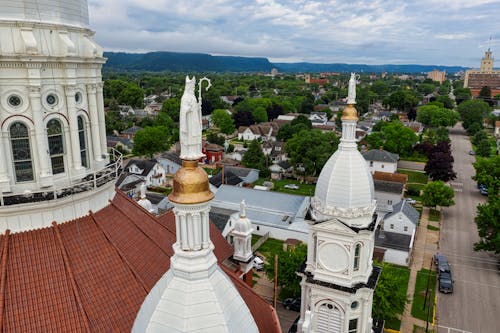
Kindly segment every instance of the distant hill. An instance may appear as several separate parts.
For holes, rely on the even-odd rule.
[[[407,64],[409,65],[381,65],[347,64],[337,63],[333,64],[299,63],[272,63],[266,58],[226,56],[213,56],[208,54],[196,53],[154,52],[138,54],[139,53],[105,52],[104,56],[108,59],[104,67],[105,70],[114,71],[160,71],[183,72],[270,72],[272,68],[277,68],[281,72],[297,73],[302,72],[364,72],[413,73],[429,72],[435,69],[444,70],[448,73],[455,73],[467,68],[456,66],[440,66]]]
[[[112,70],[123,71],[127,70],[148,71],[194,72],[270,72],[273,67],[267,58],[258,58],[227,56],[213,56],[208,54],[192,53],[158,52],[154,52],[142,54],[105,52],[104,57],[108,58],[105,68],[107,70]]]

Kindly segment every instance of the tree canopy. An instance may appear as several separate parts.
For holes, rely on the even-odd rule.
[[[461,116],[463,127],[467,130],[474,124],[478,124],[482,129],[483,120],[487,115],[491,108],[490,108],[489,104],[481,100],[469,100],[471,101],[466,101],[458,105],[457,110]]]
[[[162,126],[155,126],[153,127],[147,127],[143,129],[138,131],[134,137],[134,141],[133,152],[134,155],[146,155],[152,157],[154,153],[166,151],[170,148],[171,144],[170,130],[166,127]]]
[[[426,106],[419,107],[417,111],[417,120],[423,124],[429,127],[452,127],[457,123],[459,118],[459,114],[452,110],[437,106],[438,105],[424,105]]]
[[[380,131],[375,131],[375,127],[373,128],[373,132],[369,135],[365,139],[372,149],[376,149],[380,147],[384,147],[384,149],[390,152],[405,156],[411,155],[413,151],[412,148],[418,140],[418,136],[410,128],[406,127],[399,121],[393,121],[389,122],[380,122]]]
[[[450,146],[449,142],[440,142],[433,146],[428,155],[428,161],[426,164],[424,169],[427,175],[433,180],[437,180],[448,181],[456,178],[456,174],[453,170],[453,164],[454,160],[452,155]]]
[[[476,175],[472,178],[479,184],[485,185],[489,190],[489,194],[500,194],[500,154],[490,158],[478,158],[473,165],[476,171]]]
[[[253,140],[250,144],[242,159],[241,163],[248,168],[252,168],[260,170],[260,177],[267,177],[270,173],[268,166],[268,162],[267,157],[263,152],[260,144],[257,140]]]
[[[278,285],[281,289],[280,294],[280,298],[283,299],[289,297],[299,297],[301,293],[300,283],[301,281],[301,277],[295,273],[306,259],[307,253],[307,246],[301,243],[296,245],[293,250],[284,251],[281,247],[277,253],[272,253],[265,259],[269,262],[265,264],[264,269],[267,276],[270,280],[274,280],[274,263],[275,259],[274,254],[278,254]]]
[[[293,165],[302,165],[305,170],[305,175],[315,175],[319,173],[329,158],[337,149],[339,142],[339,138],[332,132],[324,133],[316,129],[310,130],[302,130],[298,133],[294,134],[293,137],[286,142],[285,150],[290,158]]]
[[[477,251],[492,251],[497,254],[500,253],[500,196],[496,195],[490,195],[487,203],[478,205],[475,220],[478,230],[480,241],[474,244],[474,249]]]
[[[407,282],[404,275],[400,273],[400,268],[386,263],[382,263],[383,266],[381,274],[377,283],[373,298],[372,315],[375,318],[382,318],[387,321],[398,319],[398,314],[402,314],[405,306],[408,300],[406,294],[406,286]]]
[[[434,181],[427,184],[426,185],[423,190],[422,199],[423,205],[427,207],[445,206],[445,207],[449,206],[454,205],[454,191],[451,187],[447,185],[442,181]]]
[[[230,134],[234,133],[235,130],[234,121],[231,115],[224,109],[217,109],[212,112],[211,119],[214,124],[219,128],[222,133],[226,134]]]

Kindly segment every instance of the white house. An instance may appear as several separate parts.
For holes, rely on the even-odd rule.
[[[124,175],[133,174],[141,177],[146,184],[146,186],[161,186],[165,184],[166,178],[166,173],[164,168],[155,159],[149,160],[145,160],[131,159],[127,164],[124,169]],[[116,185],[119,186],[119,184]]]
[[[375,198],[377,202],[377,213],[383,217],[387,212],[393,212],[393,206],[401,201],[403,197],[404,189],[404,183],[381,180],[374,179]]]
[[[368,165],[370,172],[372,173],[376,171],[395,173],[397,169],[397,164],[399,159],[399,155],[391,153],[382,149],[373,149],[363,153],[363,157],[364,157]]]
[[[313,126],[317,126],[324,125],[328,122],[328,120],[326,112],[319,112],[315,111],[310,113],[309,119],[311,122]]]
[[[181,167],[182,165],[182,161],[179,156],[179,154],[173,151],[167,151],[159,156],[157,159],[158,163],[162,166],[166,173],[166,174],[170,174],[172,175],[176,173]]]
[[[393,210],[385,216],[382,225],[382,229],[385,231],[393,232],[401,234],[409,235],[411,236],[414,232],[419,222],[420,215],[418,211],[410,204],[406,200],[402,200],[393,206]]]
[[[384,253],[384,261],[390,263],[403,266],[409,266],[410,259],[414,241],[415,232],[411,235],[402,234],[394,232],[387,232],[382,230],[378,230],[375,234],[375,245],[377,252],[381,252]]]

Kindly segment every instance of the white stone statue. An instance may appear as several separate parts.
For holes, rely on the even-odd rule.
[[[246,218],[246,208],[247,206],[245,200],[242,200],[240,204],[240,217],[244,218],[245,216]]]
[[[180,141],[181,149],[180,158],[184,160],[198,160],[205,156],[202,152],[202,131],[201,108],[201,103],[199,103],[195,95],[196,78],[194,77],[191,79],[186,75],[186,83],[184,93],[181,99],[180,114]]]
[[[348,99],[347,104],[356,104],[356,89],[357,79],[360,77],[354,73],[351,73],[351,77],[349,81],[348,92]]]

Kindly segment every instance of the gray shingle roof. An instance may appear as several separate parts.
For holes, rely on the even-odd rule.
[[[225,166],[224,171],[224,184],[229,185],[237,185],[243,182],[243,180],[232,172],[232,171],[227,169]],[[214,186],[218,187],[222,185],[222,171],[217,174],[213,176],[209,179],[210,184],[214,185]]]
[[[385,216],[385,220],[395,215],[400,212],[402,212],[412,223],[416,225],[418,224],[420,215],[418,211],[410,204],[404,200],[403,200],[398,203],[394,205],[393,206],[393,211]]]
[[[397,182],[393,182],[381,180],[374,180],[374,187],[375,191],[386,192],[400,194],[404,193],[403,192],[404,185],[401,183]]]
[[[138,168],[143,170],[142,174],[141,175],[146,177],[149,173],[157,163],[156,159],[147,160],[131,159],[127,164],[124,169],[127,171],[129,170],[129,167],[135,164]]]
[[[375,234],[375,246],[385,248],[403,251],[408,251],[411,244],[411,236],[409,235],[392,232],[377,230]]]
[[[182,165],[182,161],[179,156],[179,154],[173,151],[168,151],[163,153],[159,156],[162,158],[167,159],[179,165]]]
[[[363,153],[363,158],[364,156],[365,160],[372,161],[389,162],[392,163],[397,163],[399,156],[398,154],[394,154],[389,152],[382,149],[373,149]]]
[[[227,171],[230,171],[235,175],[242,178],[247,177],[250,172],[255,169],[240,167],[230,166],[226,166],[223,168]]]

